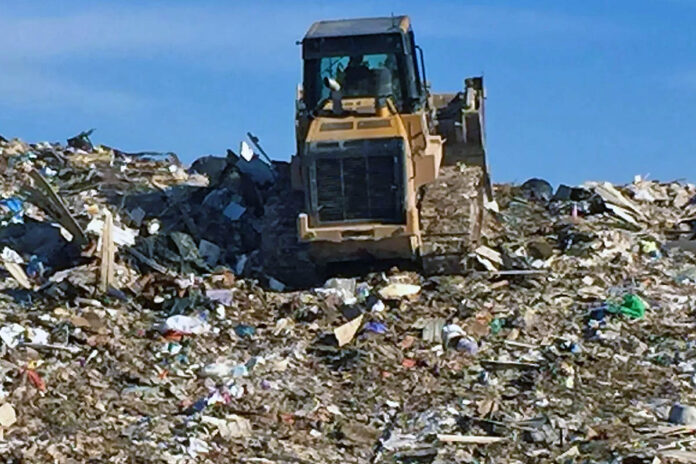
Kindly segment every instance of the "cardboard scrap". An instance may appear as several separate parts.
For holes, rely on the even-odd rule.
[[[425,321],[423,328],[422,335],[423,340],[427,342],[436,343],[442,343],[442,330],[446,322],[445,318],[432,318]]]
[[[474,256],[480,264],[481,263],[489,272],[496,272],[499,267],[503,265],[502,255],[497,251],[483,245],[482,245],[474,250]]]
[[[606,207],[613,213],[618,217],[623,220],[640,229],[640,225],[637,222],[635,218],[625,209],[619,206],[610,203],[606,203]]]
[[[11,403],[5,403],[0,406],[0,428],[7,428],[11,426],[16,423],[17,419],[15,410]]]
[[[242,416],[232,414],[223,418],[219,418],[205,415],[201,417],[201,422],[215,426],[221,438],[228,440],[234,438],[240,438],[250,436],[252,430],[250,421]]]
[[[593,189],[605,202],[607,208],[613,212],[616,216],[637,227],[640,227],[633,216],[634,215],[641,219],[647,219],[642,210],[633,202],[627,198],[617,189],[611,184],[607,182],[588,182],[583,185],[587,188]]]
[[[334,329],[334,334],[338,342],[339,348],[347,344],[352,340],[359,329],[361,325],[363,318],[362,314],[354,319]]]
[[[580,452],[577,446],[573,446],[565,452],[555,458],[556,462],[565,462],[566,460],[574,458],[580,455]]]
[[[350,421],[342,425],[341,430],[346,439],[355,443],[360,443],[369,445],[374,444],[379,437],[379,430],[369,425],[354,421]]]
[[[503,263],[502,255],[498,252],[488,247],[481,245],[474,251],[477,255],[481,256],[498,265],[502,265]]]

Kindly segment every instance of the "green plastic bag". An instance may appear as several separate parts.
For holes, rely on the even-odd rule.
[[[646,308],[646,303],[638,296],[631,293],[624,295],[623,302],[621,305],[613,303],[608,304],[608,311],[611,313],[620,313],[632,318],[639,319],[644,317]]]

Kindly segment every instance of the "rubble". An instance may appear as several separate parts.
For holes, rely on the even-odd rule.
[[[247,147],[241,156],[205,157],[186,170],[171,153],[128,153],[96,144],[91,132],[72,138],[68,145],[1,140],[0,244],[3,278],[0,314],[0,452],[6,462],[430,462],[686,462],[693,457],[693,407],[696,402],[696,280],[694,184],[637,179],[625,186],[591,182],[579,187],[559,186],[552,196],[548,184],[538,179],[524,187],[497,184],[490,225],[470,257],[475,264],[466,275],[427,276],[401,268],[331,278],[321,287],[290,290],[264,273],[257,260],[266,195],[273,171]],[[231,203],[245,209],[229,215]]]

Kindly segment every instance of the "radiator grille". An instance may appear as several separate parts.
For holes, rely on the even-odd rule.
[[[392,223],[400,223],[404,221],[403,201],[404,189],[403,147],[398,138],[375,141],[362,141],[358,147],[355,142],[349,142],[342,145],[341,149],[318,154],[314,158],[310,172],[312,189],[311,195],[313,215],[318,222],[369,221]]]

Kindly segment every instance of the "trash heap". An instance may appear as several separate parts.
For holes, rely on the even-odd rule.
[[[103,232],[105,212],[113,212],[113,242],[122,248],[139,271],[173,268],[179,273],[208,272],[219,264],[243,271],[248,254],[256,250],[260,239],[258,219],[263,213],[263,191],[273,180],[270,166],[259,159],[242,159],[230,151],[227,157],[207,156],[196,161],[187,171],[173,153],[129,153],[103,146],[93,146],[86,131],[70,140],[68,146],[45,143],[30,145],[18,140],[0,142],[0,151],[3,168],[3,187],[0,214],[3,227],[0,233],[0,245],[16,252],[42,275],[37,278],[88,261],[94,251],[86,244],[95,244]]]
[[[323,286],[290,292],[273,290],[249,270],[262,230],[258,227],[272,173],[257,157],[204,157],[185,170],[172,154],[130,153],[92,144],[86,132],[63,145],[1,140],[0,244],[3,276],[0,309],[0,455],[5,462],[201,462],[298,463],[602,462],[647,463],[695,462],[696,456],[696,259],[693,248],[696,186],[680,182],[663,183],[637,178],[627,186],[598,183],[555,188],[536,178],[520,186],[498,185],[486,235],[471,255],[473,265],[468,275],[430,276],[398,269],[329,278]]]

